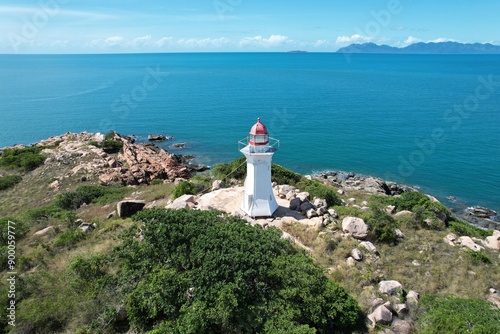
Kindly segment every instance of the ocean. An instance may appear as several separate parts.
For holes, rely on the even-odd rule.
[[[0,147],[20,143],[29,144],[48,137],[68,132],[106,132],[112,129],[122,134],[138,136],[139,140],[146,140],[149,133],[173,135],[175,140],[160,144],[167,149],[174,143],[186,142],[187,147],[174,153],[194,154],[200,163],[212,165],[239,157],[237,141],[245,137],[258,116],[267,127],[271,136],[280,140],[280,148],[273,158],[275,162],[298,172],[307,174],[333,169],[377,176],[389,180],[419,187],[449,205],[448,196],[455,196],[462,205],[482,205],[500,212],[500,55],[413,55],[306,53],[177,53],[169,54],[50,55],[0,55]]]

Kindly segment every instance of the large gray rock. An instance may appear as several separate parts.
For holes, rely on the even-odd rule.
[[[194,208],[194,207],[196,203],[195,196],[187,194],[179,197],[172,203],[166,206],[167,209],[175,209]]]
[[[487,300],[488,301],[494,304],[499,308],[500,308],[500,294],[496,289],[492,288],[491,288],[488,290],[490,291],[490,295]]]
[[[218,190],[224,187],[224,181],[222,180],[217,180],[213,181],[212,187],[212,191]]]
[[[314,208],[313,204],[307,201],[305,202],[303,202],[300,206],[300,211],[305,212],[309,210],[314,209]]]
[[[416,292],[412,290],[411,290],[407,293],[406,300],[408,305],[417,305],[418,303],[419,298],[419,294]]]
[[[458,241],[461,246],[464,246],[472,250],[477,252],[485,249],[484,248],[484,247],[478,245],[469,237],[467,236],[463,236],[459,238],[458,237]]]
[[[367,237],[368,231],[368,227],[363,220],[363,219],[355,217],[345,217],[342,222],[342,228],[344,232],[351,234],[353,238],[360,239],[364,239]]]
[[[391,323],[393,318],[392,313],[385,305],[380,305],[367,317],[375,324],[389,324]]]
[[[391,327],[396,333],[401,334],[408,334],[413,333],[413,327],[411,322],[407,320],[395,319],[394,319],[393,323],[392,321]]]
[[[314,211],[314,208],[312,208],[308,210],[307,209],[306,214],[307,218],[312,219],[310,218],[317,217],[318,217],[318,215],[315,209]]]
[[[381,281],[379,284],[379,291],[384,294],[391,295],[395,294],[398,290],[402,290],[402,286],[400,282],[393,280],[390,280],[386,281]]]
[[[487,248],[495,250],[500,250],[500,231],[494,230],[493,235],[491,236],[486,237],[484,244]]]
[[[369,241],[364,241],[359,244],[371,253],[376,253],[377,251],[376,247]]]
[[[296,211],[300,210],[300,205],[301,207],[302,202],[300,198],[296,197],[297,198],[293,198],[290,202],[289,209],[292,210]]]
[[[303,202],[307,200],[307,202],[310,198],[310,194],[307,192],[301,192],[297,194],[297,197]]]
[[[357,261],[361,261],[363,258],[363,254],[358,248],[354,248],[351,252],[351,256]]]
[[[120,218],[124,218],[129,217],[140,211],[144,208],[145,204],[145,201],[139,200],[126,200],[117,203],[117,207],[116,211],[118,215]]]

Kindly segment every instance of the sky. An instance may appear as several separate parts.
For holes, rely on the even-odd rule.
[[[273,52],[299,50],[314,52],[333,52],[352,43],[370,42],[401,47],[417,42],[456,41],[466,43],[485,43],[500,44],[500,0],[467,1],[432,0],[287,0],[90,0],[0,0],[0,53],[45,53],[49,54],[82,53],[216,52]]]

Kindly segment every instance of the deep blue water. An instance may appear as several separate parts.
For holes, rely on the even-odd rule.
[[[177,142],[188,142],[188,148],[178,152],[197,155],[200,162],[211,165],[238,157],[237,141],[245,136],[258,117],[266,124],[272,136],[282,141],[274,161],[304,174],[330,169],[337,169],[372,175],[417,186],[443,200],[452,194],[471,205],[485,205],[500,212],[500,55],[352,55],[348,58],[341,54],[229,53],[209,54],[46,55],[0,55],[0,147],[17,143],[30,143],[69,131],[106,132],[112,128],[123,134],[134,134],[143,139],[150,133],[157,132],[174,135]]]

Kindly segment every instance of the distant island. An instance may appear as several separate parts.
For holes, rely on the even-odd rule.
[[[293,50],[291,51],[286,52],[288,53],[308,53],[308,51],[300,50]]]
[[[487,43],[484,44],[478,43],[471,44],[467,43],[450,42],[428,43],[418,42],[402,48],[394,47],[386,45],[378,45],[374,43],[353,44],[339,49],[336,53],[368,53],[391,54],[500,54],[500,46]]]

